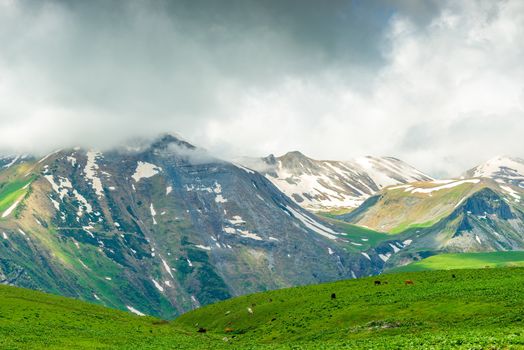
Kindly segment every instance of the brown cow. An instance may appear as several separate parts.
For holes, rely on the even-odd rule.
[[[405,285],[414,285],[414,282],[411,280],[407,280],[403,283],[405,283]]]

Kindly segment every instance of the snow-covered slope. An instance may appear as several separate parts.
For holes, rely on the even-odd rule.
[[[432,180],[432,178],[404,162],[396,158],[390,157],[377,157],[368,156],[357,158],[352,162],[348,162],[358,165],[375,183],[380,188],[398,184]]]
[[[495,179],[499,183],[503,182],[524,188],[524,159],[504,156],[499,156],[493,158],[482,164],[466,172],[464,176],[467,177],[483,177]]]
[[[241,159],[241,163],[264,174],[271,181],[283,192],[304,208],[315,211],[320,211],[358,207],[365,199],[379,191],[384,187],[418,181],[427,181],[432,179],[416,169],[397,159],[388,157],[363,157],[350,161],[338,161],[316,160],[310,158],[295,150],[277,158],[272,155],[262,159]]]

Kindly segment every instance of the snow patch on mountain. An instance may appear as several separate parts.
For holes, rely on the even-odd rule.
[[[466,180],[462,180],[454,181],[448,183],[444,185],[432,187],[415,187],[415,185],[408,187],[403,192],[418,193],[427,194],[431,195],[431,193],[437,191],[445,189],[449,189],[458,186],[468,183],[476,184],[480,182],[480,180],[478,179],[470,179]]]
[[[8,208],[3,212],[2,217],[3,218],[5,218],[11,214],[17,207],[22,199],[22,197],[17,200]]]
[[[155,218],[157,214],[157,213],[154,207],[153,203],[151,203],[150,206],[150,211],[152,218],[154,226],[155,224],[156,226],[157,222]]]
[[[152,279],[152,281],[155,286],[160,292],[164,292],[164,288],[154,279]]]
[[[136,181],[134,182],[139,182],[141,179],[153,177],[163,170],[162,169],[162,168],[150,163],[146,162],[139,161],[138,160],[137,165],[135,172],[132,176],[132,178]]]
[[[87,182],[91,182],[91,184],[95,192],[98,197],[102,197],[104,194],[102,183],[100,179],[97,174],[99,169],[97,162],[97,158],[101,158],[103,156],[102,153],[91,151],[86,152],[87,160],[84,170]]]
[[[139,316],[146,316],[145,314],[139,311],[133,307],[128,305],[126,305],[127,309],[131,312]]]
[[[511,187],[503,185],[499,185],[499,187],[507,193],[513,198],[515,202],[520,202],[521,198],[521,197],[518,193],[518,192],[511,188]]]
[[[11,161],[2,167],[6,168],[9,168],[17,162],[20,158],[20,156],[16,156],[11,160],[9,160]]]
[[[294,215],[293,216],[302,222],[302,224],[311,230],[323,236],[332,240],[336,240],[337,238],[336,236],[338,233],[327,227],[321,224],[317,221],[299,212],[288,206],[285,208]]]
[[[406,183],[432,180],[432,178],[409,165],[395,158],[387,157],[376,157],[368,156],[364,157],[355,158],[354,163],[358,164],[380,189],[389,186],[401,183]]]
[[[520,187],[524,187],[524,159],[504,156],[499,156],[493,158],[478,166],[468,171],[464,174],[464,177],[479,177],[490,178],[500,183],[511,184]]]
[[[259,241],[260,241],[264,240],[261,237],[254,233],[250,232],[247,230],[243,230],[238,228],[228,227],[224,227],[223,230],[225,233],[237,235]]]

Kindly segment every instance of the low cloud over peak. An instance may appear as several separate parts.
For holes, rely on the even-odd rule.
[[[498,153],[522,157],[524,125],[524,48],[520,43],[524,33],[524,4],[520,1],[426,1],[334,1],[327,4],[314,1],[112,1],[24,1],[0,0],[0,148],[5,151],[32,152],[76,145],[101,148],[112,147],[132,137],[149,137],[173,130],[220,156],[281,154],[296,148],[315,158],[346,159],[365,154],[394,155],[432,174],[456,174]]]

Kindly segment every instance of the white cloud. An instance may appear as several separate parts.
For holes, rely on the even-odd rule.
[[[0,148],[34,151],[76,144],[109,147],[128,137],[175,131],[196,143],[224,156],[277,154],[296,149],[314,157],[345,159],[365,154],[397,156],[428,172],[456,174],[496,154],[523,156],[524,102],[524,3],[520,1],[458,1],[440,2],[440,12],[426,21],[413,23],[409,13],[397,12],[370,40],[377,51],[361,45],[365,40],[344,40],[344,25],[314,40],[310,31],[299,37],[263,11],[251,11],[255,16],[242,25],[235,21],[212,23],[168,15],[162,9],[145,7],[144,3],[133,1],[119,9],[119,21],[105,21],[96,16],[78,12],[77,8],[53,2],[28,9],[16,2],[4,0],[0,2],[0,123]],[[366,52],[359,58],[373,63],[351,60],[359,50]],[[329,47],[320,46],[327,38],[333,44]],[[319,23],[321,29],[329,25],[328,21]],[[381,52],[383,56],[373,57],[372,52]]]
[[[348,83],[351,78],[344,69],[319,75],[283,79],[280,85],[268,91],[251,92],[238,97],[237,111],[232,113],[228,123],[210,121],[208,133],[216,144],[227,142],[245,146],[252,152],[274,149],[281,151],[297,148],[317,157],[346,158],[362,154],[394,155],[406,159],[424,170],[439,174],[446,173],[454,175],[499,153],[522,156],[524,127],[524,47],[520,42],[524,34],[524,3],[519,1],[497,2],[453,2],[449,3],[440,16],[422,28],[415,27],[407,18],[393,17],[384,44],[384,52],[387,62],[370,82],[371,88],[359,89]]]

